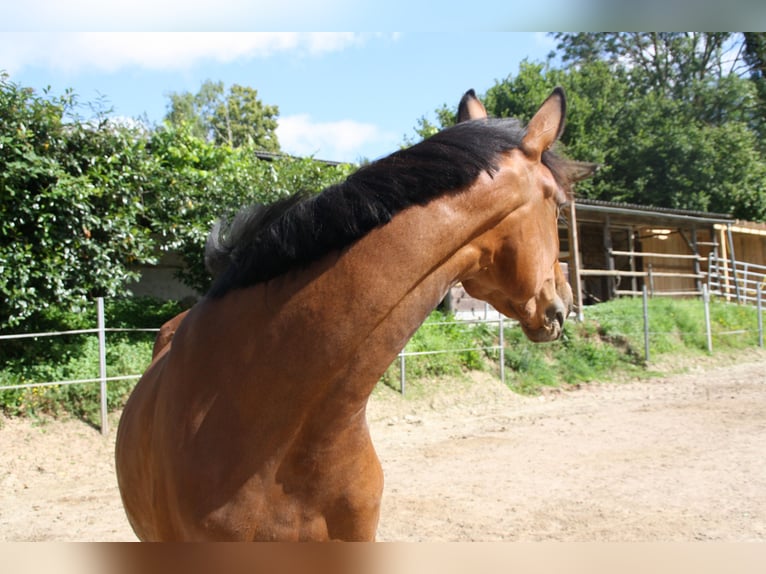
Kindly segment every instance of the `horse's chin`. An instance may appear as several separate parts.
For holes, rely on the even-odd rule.
[[[530,328],[522,323],[521,326],[524,333],[530,341],[537,343],[548,342],[556,340],[560,338],[563,331],[561,324],[557,321],[553,321],[539,328]]]

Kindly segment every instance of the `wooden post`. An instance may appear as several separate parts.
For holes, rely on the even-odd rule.
[[[569,245],[570,257],[569,261],[570,265],[570,281],[575,282],[572,286],[575,307],[578,321],[583,321],[584,317],[583,312],[582,289],[581,264],[579,253],[579,241],[575,202],[571,201],[569,205]]]
[[[725,236],[724,227],[719,227],[719,243],[721,247],[721,254],[719,260],[723,262],[723,268],[724,276],[721,289],[727,301],[730,301],[730,289],[729,266],[727,255],[727,241]]]
[[[608,271],[614,271],[615,267],[614,257],[612,253],[612,244],[610,224],[610,217],[607,213],[605,220],[603,232],[603,242],[605,253],[606,263]],[[614,293],[614,279],[607,278],[606,300],[612,300]]]
[[[727,234],[729,245],[729,254],[731,262],[733,278],[737,303],[742,303],[740,292],[739,282],[737,278],[736,261],[733,239],[731,224],[727,224]]]
[[[693,253],[697,256],[694,260],[693,268],[695,275],[701,275],[701,268],[699,258],[700,257],[698,243],[698,237],[696,224],[692,229],[692,249]],[[695,279],[695,287],[698,293],[702,288],[702,281],[699,277]]]
[[[635,255],[635,228],[630,227],[628,233],[628,248],[631,254],[630,257],[630,270],[633,274],[636,270]],[[637,278],[635,275],[631,277],[631,291],[636,292],[638,288],[637,282]]]

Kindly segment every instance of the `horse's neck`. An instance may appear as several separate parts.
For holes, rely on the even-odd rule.
[[[326,351],[337,356],[345,354],[347,360],[340,363],[354,365],[355,372],[344,375],[347,380],[363,378],[361,372],[377,374],[371,381],[358,381],[364,393],[396,356],[413,333],[442,299],[453,284],[475,268],[478,260],[477,250],[469,246],[474,239],[495,225],[520,203],[519,199],[503,197],[498,189],[500,182],[499,174],[493,179],[485,175],[472,187],[460,193],[447,195],[424,206],[413,207],[400,213],[386,225],[375,230],[347,249],[307,290],[315,292],[307,297],[318,305],[311,311],[314,316],[325,318],[321,335],[327,346]]]
[[[380,375],[393,360],[412,334],[444,296],[451,285],[474,267],[478,258],[470,242],[504,218],[520,201],[500,195],[500,173],[493,178],[481,176],[475,185],[462,192],[438,198],[425,206],[414,206],[398,214],[387,224],[374,230],[341,253],[329,256],[305,270],[293,272],[235,296],[242,300],[229,306],[230,318],[254,336],[252,345],[267,353],[281,354],[288,376],[318,384],[322,381],[343,386],[345,392],[365,399]]]

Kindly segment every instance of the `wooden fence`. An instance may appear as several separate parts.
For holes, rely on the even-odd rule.
[[[690,254],[678,254],[647,252],[619,251],[611,250],[609,256],[619,256],[689,261],[693,264],[693,271],[655,271],[651,263],[646,264],[646,270],[596,269],[579,269],[580,276],[612,277],[615,281],[615,288],[613,292],[616,296],[641,296],[643,284],[647,288],[649,295],[702,297],[705,284],[711,296],[717,296],[744,304],[756,304],[758,285],[766,291],[766,266],[733,259],[718,257],[712,252],[706,257]],[[690,287],[666,289],[657,286],[656,278],[669,278],[687,283]],[[624,279],[630,280],[630,288],[618,288]],[[678,285],[679,281],[674,281],[673,285]],[[641,280],[640,286],[636,280]]]

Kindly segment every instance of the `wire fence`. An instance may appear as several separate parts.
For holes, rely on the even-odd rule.
[[[66,380],[39,382],[0,386],[0,390],[4,391],[35,388],[98,383],[100,387],[99,391],[100,397],[100,426],[102,434],[108,434],[107,386],[109,382],[138,379],[142,376],[140,374],[107,377],[106,356],[107,349],[106,332],[158,332],[160,329],[107,328],[104,313],[104,299],[100,297],[96,299],[97,307],[97,328],[62,331],[0,335],[0,341],[52,337],[81,334],[97,334],[99,342],[99,377]]]
[[[702,284],[702,297],[704,312],[706,345],[708,353],[713,353],[713,333],[710,308],[711,298],[711,294],[707,284]],[[646,362],[650,362],[650,335],[652,334],[648,306],[649,297],[648,289],[645,285],[642,290],[643,308],[643,323],[644,357]],[[761,286],[759,284],[756,289],[756,293],[753,298],[756,308],[758,345],[763,349],[764,345],[763,314],[763,294]],[[740,335],[748,333],[748,329],[741,328],[716,332],[718,336]]]
[[[505,326],[516,323],[505,318],[497,312],[498,318],[493,320],[490,313],[485,313],[484,318],[476,319],[462,319],[460,323],[467,324],[478,324],[491,325],[496,323],[498,326],[498,345],[478,346],[464,348],[438,349],[423,351],[406,351],[406,347],[398,354],[400,382],[400,393],[404,396],[406,387],[406,365],[408,357],[428,356],[449,353],[462,353],[476,351],[499,351],[499,368],[501,381],[505,384],[506,380],[505,373]],[[454,324],[449,322],[430,322],[422,325],[420,329],[449,325]]]
[[[92,329],[83,329],[55,332],[46,332],[0,335],[0,341],[52,337],[80,334],[97,334],[99,342],[99,377],[68,380],[49,381],[0,386],[0,391],[37,388],[65,385],[99,384],[100,398],[100,426],[102,434],[108,434],[107,403],[107,386],[110,382],[139,379],[142,374],[132,374],[117,376],[107,376],[106,354],[107,348],[106,333],[117,332],[142,332],[157,333],[159,329],[143,329],[107,328],[104,316],[104,298],[97,298],[97,326]],[[506,383],[505,348],[505,329],[518,324],[504,317],[488,306],[483,317],[463,319],[458,318],[458,323],[467,324],[497,326],[497,344],[445,349],[433,349],[414,351],[402,350],[398,356],[401,394],[405,394],[407,377],[406,372],[407,362],[410,358],[449,353],[462,353],[474,351],[494,351],[498,352],[499,375],[502,382]],[[643,325],[644,357],[647,362],[651,360],[650,351],[651,319],[648,306],[649,296],[645,285],[642,292],[643,302]],[[705,318],[705,334],[708,352],[713,353],[713,337],[710,310],[711,295],[706,284],[702,286]],[[759,283],[755,288],[754,300],[757,311],[757,328],[758,346],[764,348],[763,303],[763,287]],[[716,335],[737,335],[747,333],[749,330],[740,328],[727,331],[718,331]],[[420,329],[442,326],[455,322],[426,322]]]

